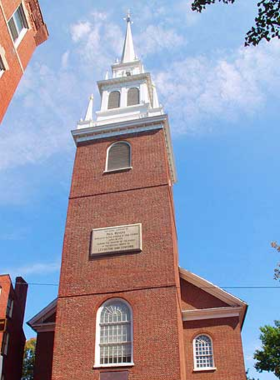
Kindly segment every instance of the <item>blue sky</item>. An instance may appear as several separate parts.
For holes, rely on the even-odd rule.
[[[190,11],[190,2],[179,0],[172,3],[162,0],[138,1],[108,0],[98,1],[80,0],[79,4],[63,0],[51,4],[46,0],[39,0],[50,34],[49,40],[37,49],[5,117],[0,130],[0,213],[1,271],[23,276],[28,282],[41,285],[30,285],[26,315],[26,321],[56,296],[59,270],[67,206],[75,148],[70,132],[85,113],[90,93],[95,95],[95,110],[100,106],[96,81],[103,78],[116,58],[120,57],[125,29],[124,15],[129,7],[134,20],[133,32],[137,55],[143,60],[146,70],[151,72],[158,89],[160,101],[169,115],[179,182],[175,185],[174,192],[180,254],[180,265],[228,290],[248,303],[249,309],[243,332],[246,368],[251,368],[250,375],[254,375],[252,354],[259,345],[259,326],[273,323],[274,319],[279,319],[279,284],[273,280],[273,270],[280,257],[270,246],[271,241],[280,240],[279,221],[279,128],[280,42],[275,41],[248,48],[243,47],[245,33],[253,25],[257,0],[236,1],[235,5],[216,5],[199,15]],[[253,286],[278,287],[278,289],[236,289]],[[257,376],[262,380],[277,379],[271,374],[264,373]],[[27,338],[35,334],[26,328]]]

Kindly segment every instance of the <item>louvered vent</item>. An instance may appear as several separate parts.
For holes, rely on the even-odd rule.
[[[109,109],[119,108],[120,106],[120,92],[118,91],[114,91],[109,94],[108,106],[108,110]]]
[[[127,104],[128,106],[135,105],[139,104],[140,101],[139,90],[138,88],[130,88],[128,91],[127,100]]]
[[[107,166],[107,171],[121,169],[130,167],[130,146],[128,143],[124,142],[119,142],[114,144],[109,148]]]

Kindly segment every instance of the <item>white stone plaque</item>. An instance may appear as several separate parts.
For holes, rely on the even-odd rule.
[[[137,224],[128,225],[112,227],[93,229],[92,231],[91,250],[90,252],[91,256],[97,255],[108,254],[121,253],[138,252],[142,250],[142,227],[141,223]]]

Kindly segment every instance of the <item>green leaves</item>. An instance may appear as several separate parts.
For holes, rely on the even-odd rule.
[[[36,338],[32,338],[28,340],[27,339],[25,346],[24,353],[23,366],[23,370],[22,379],[20,380],[33,380],[33,376],[35,360],[35,358]]]
[[[257,16],[255,19],[255,25],[247,33],[245,40],[245,46],[253,45],[256,46],[263,39],[269,41],[273,38],[280,38],[280,0],[262,0],[257,3],[258,11]],[[226,4],[234,3],[236,0],[194,0],[192,4],[192,10],[200,12],[205,9],[207,5],[213,4],[218,2],[222,2]]]
[[[262,342],[262,349],[256,350],[254,354],[254,359],[258,361],[255,365],[256,370],[259,372],[267,371],[272,372],[280,379],[280,320],[275,321],[275,326],[266,325],[260,328],[261,333],[260,338]]]

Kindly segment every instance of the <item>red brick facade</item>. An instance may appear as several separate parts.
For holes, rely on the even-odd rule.
[[[13,288],[10,277],[7,275],[0,275],[0,287],[1,291],[0,298],[0,320],[5,322],[5,326],[4,331],[0,331],[0,342],[1,352],[0,359],[2,363],[0,365],[0,376],[6,380],[20,380],[22,375],[22,365],[25,341],[25,336],[22,328],[24,315],[27,292],[28,287],[25,281],[21,277],[17,277],[15,288]]]
[[[163,128],[155,131],[128,134],[118,138],[99,139],[78,145],[73,172],[63,249],[59,296],[57,301],[33,318],[30,324],[38,333],[35,380],[70,380],[78,378],[85,380],[99,380],[115,378],[134,380],[192,380],[246,380],[241,340],[241,329],[246,309],[246,304],[211,284],[187,271],[178,268],[177,240],[170,175]],[[133,312],[133,364],[126,366],[95,366],[97,312],[101,305],[110,298],[120,298],[129,303]],[[142,223],[143,248],[140,253],[96,257],[90,258],[91,231],[95,228],[134,224]],[[130,143],[132,155],[132,169],[109,173],[105,171],[107,147],[119,140]],[[194,337],[204,334],[212,338],[215,368],[209,370],[195,368],[193,346]],[[56,311],[54,348],[52,353],[53,337],[50,322],[54,320]]]
[[[1,122],[21,78],[36,47],[48,38],[48,32],[41,13],[38,0],[0,0],[0,28],[1,32],[0,37],[0,56],[5,66],[5,70],[1,72],[0,70],[0,122]],[[22,3],[25,15],[28,25],[28,29],[23,29],[18,39],[14,43],[8,24],[8,22],[18,8]]]

